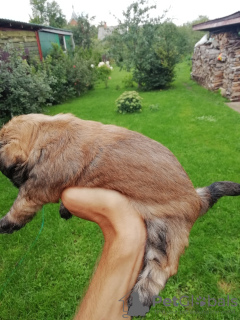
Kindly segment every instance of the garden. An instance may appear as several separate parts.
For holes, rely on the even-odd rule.
[[[186,170],[195,187],[206,186],[215,181],[228,180],[239,182],[239,172],[240,136],[239,127],[240,115],[227,107],[223,98],[217,93],[209,92],[189,79],[189,60],[176,65],[177,76],[170,90],[141,92],[142,112],[121,114],[116,111],[116,100],[125,91],[124,80],[129,73],[113,68],[107,89],[103,82],[81,97],[73,99],[63,104],[46,108],[46,113],[53,114],[70,112],[83,119],[99,121],[106,124],[113,124],[140,132],[162,143],[172,151]],[[43,213],[39,212],[32,222],[18,232],[11,235],[1,235],[0,248],[1,256],[0,271],[0,316],[1,320],[30,319],[71,319],[78,304],[86,289],[103,244],[103,237],[98,226],[74,217],[68,221],[61,220],[58,213],[58,204],[49,204],[44,207],[44,225],[38,238],[35,240],[42,225]],[[189,247],[181,258],[178,273],[168,281],[165,290],[161,293],[162,297],[170,297],[186,295],[197,297],[205,297],[238,298],[240,294],[239,288],[240,278],[239,250],[240,246],[239,233],[240,216],[239,211],[239,199],[227,197],[222,199],[204,216],[198,220],[191,231]],[[240,313],[239,307],[223,307],[205,308],[206,313],[202,314],[201,306],[196,306],[186,308],[180,307],[177,311],[172,307],[168,309],[170,313],[163,316],[168,319],[216,319],[216,311],[218,319],[236,319]],[[0,180],[1,191],[0,196],[1,202],[0,215],[3,216],[9,210],[18,192],[2,174]],[[158,305],[146,315],[146,319],[156,319],[156,314],[161,314],[161,309]],[[136,88],[129,88],[128,91],[135,91]]]
[[[71,113],[80,118],[124,127],[141,133],[163,144],[172,151],[186,171],[195,187],[204,187],[216,181],[226,180],[239,182],[240,134],[240,114],[228,108],[223,97],[217,92],[209,92],[190,79],[191,61],[188,55],[173,61],[174,57],[166,54],[167,46],[152,52],[148,61],[145,56],[142,70],[135,68],[134,62],[128,54],[127,63],[123,65],[125,51],[119,56],[114,56],[114,51],[107,52],[116,58],[109,61],[101,61],[101,50],[86,50],[81,48],[70,57],[63,54],[58,47],[53,47],[52,53],[42,62],[24,60],[24,52],[7,50],[2,50],[0,81],[4,84],[0,88],[0,110],[2,124],[16,114],[35,112],[43,112],[50,115],[61,113]],[[58,211],[59,204],[48,204],[36,216],[31,223],[12,235],[0,234],[0,320],[43,320],[72,319],[79,303],[86,291],[97,260],[101,252],[104,241],[100,228],[96,224],[73,217],[67,221],[60,218]],[[168,307],[158,304],[150,310],[144,319],[221,319],[240,319],[240,244],[239,229],[240,223],[239,198],[227,197],[222,199],[204,216],[198,219],[190,233],[189,246],[180,260],[178,273],[169,280],[164,290],[160,294],[163,299],[186,296],[199,302],[213,298],[218,299],[216,304],[189,304],[184,307],[180,305]],[[7,213],[17,195],[18,191],[5,176],[0,173],[0,217]],[[157,61],[156,70],[161,74],[165,74],[165,82],[155,80],[155,73],[150,70],[147,61],[151,64]],[[120,36],[115,34],[111,41],[116,46]],[[228,304],[229,299],[238,299],[238,305]],[[147,28],[146,33],[152,32],[151,28]],[[162,57],[161,64],[156,57]]]

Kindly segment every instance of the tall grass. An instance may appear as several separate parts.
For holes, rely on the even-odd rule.
[[[120,115],[115,112],[115,101],[125,89],[121,82],[126,74],[114,68],[108,89],[102,84],[78,99],[50,108],[46,112],[50,114],[70,112],[81,118],[119,125],[142,133],[162,143],[174,153],[187,172],[196,187],[207,185],[215,181],[228,180],[239,182],[240,136],[240,114],[228,108],[219,94],[210,92],[190,80],[190,65],[186,62],[177,66],[177,77],[172,87],[167,91],[144,92],[139,93],[143,98],[143,113]],[[50,204],[45,206],[45,217],[44,226],[39,238],[32,249],[28,252],[42,225],[42,213],[38,214],[34,220],[21,230],[11,235],[0,235],[0,320],[42,320],[71,319],[88,285],[94,266],[103,244],[102,232],[97,225],[75,218],[65,221],[58,217],[58,205]],[[223,198],[203,217],[196,222],[190,234],[190,244],[180,261],[178,274],[170,279],[161,295],[163,299],[186,295],[196,300],[200,297],[220,299],[238,298],[238,307],[222,306],[201,306],[196,304],[185,307],[179,306],[166,307],[160,303],[146,315],[146,319],[174,319],[240,319],[240,238],[239,234],[240,222],[240,198]],[[4,176],[0,174],[0,215],[2,216],[9,210],[18,192]],[[148,106],[158,104],[158,110],[152,111]],[[17,263],[25,254],[24,261]]]

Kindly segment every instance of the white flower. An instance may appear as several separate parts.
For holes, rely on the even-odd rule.
[[[109,66],[110,62],[109,64],[109,61],[106,61],[106,65]]]
[[[110,66],[110,69],[113,70],[113,68],[114,67]]]
[[[102,62],[99,62],[98,67],[100,67],[104,65],[106,63]]]
[[[91,64],[91,68],[94,68],[94,64]]]

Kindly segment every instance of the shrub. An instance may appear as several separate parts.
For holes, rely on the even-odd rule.
[[[175,64],[174,59],[171,54],[167,54],[164,50],[159,48],[156,53],[149,54],[148,60],[144,61],[139,68],[134,70],[133,75],[134,80],[138,83],[140,89],[145,91],[163,89],[167,87],[171,84],[174,79],[174,68]]]
[[[133,75],[130,73],[128,74],[124,77],[122,81],[123,85],[127,88],[133,88],[134,86]]]
[[[89,49],[85,49],[81,47],[76,47],[75,50],[75,55],[76,55],[84,59],[85,60],[91,61],[92,64],[97,65],[101,61],[102,57],[102,53],[94,46],[94,47]]]
[[[36,70],[43,70],[48,74],[49,84],[52,90],[52,103],[57,104],[67,100],[67,99],[75,96],[74,85],[69,83],[68,79],[68,75],[69,61],[71,58],[64,54],[61,48],[56,44],[52,44],[52,49],[49,54],[42,62],[38,61],[35,65]]]
[[[67,56],[57,44],[53,44],[52,43],[53,47],[50,53],[41,63],[39,61],[36,65],[36,69],[41,69],[46,71],[48,76],[51,80],[49,83],[52,90],[52,102],[55,104],[60,103],[72,97],[79,96],[83,93],[92,88],[96,80],[96,73],[94,69],[95,68],[91,68],[92,60],[88,57],[86,51],[80,51],[72,52]]]
[[[108,60],[105,64],[105,62],[100,62],[98,65],[97,72],[97,76],[99,80],[104,82],[106,89],[108,86],[108,82],[110,78],[111,72],[113,68],[110,65]]]
[[[12,116],[29,113],[37,112],[41,112],[43,107],[47,104],[51,102],[51,87],[50,89],[47,73],[43,70],[37,70],[29,65],[25,57],[25,52],[21,49],[15,49],[8,45],[1,49],[0,52],[0,110],[1,117],[11,118]]]
[[[57,44],[53,44],[53,47],[50,53],[42,62],[37,57],[28,62],[26,52],[20,49],[14,49],[8,45],[0,50],[0,117],[5,118],[9,118],[16,115],[35,112],[42,112],[43,107],[47,105],[56,104],[60,103],[72,97],[78,96],[82,93],[93,87],[96,80],[96,69],[91,67],[93,61],[85,57],[81,57],[78,52],[73,52],[69,55],[63,53],[62,49]]]
[[[96,72],[94,67],[90,60],[86,60],[82,58],[77,55],[75,55],[72,60],[69,61],[69,63],[67,75],[69,85],[73,88],[74,88],[75,94],[75,95],[80,96],[80,93],[81,94],[94,87],[94,84],[96,80]]]
[[[126,91],[116,100],[117,110],[117,112],[122,113],[133,113],[139,111],[141,112],[142,110],[142,106],[141,101],[142,99],[136,91]]]

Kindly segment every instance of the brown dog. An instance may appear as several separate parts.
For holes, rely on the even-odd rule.
[[[61,194],[64,189],[71,186],[98,187],[116,190],[127,196],[139,213],[145,220],[148,234],[143,269],[133,290],[134,295],[136,291],[143,306],[150,306],[154,295],[163,289],[168,278],[177,272],[179,259],[188,243],[188,238],[190,230],[197,218],[204,213],[221,197],[225,195],[240,195],[240,184],[229,182],[217,182],[207,187],[195,190],[186,173],[172,153],[161,144],[133,131],[111,125],[104,125],[97,122],[81,120],[69,114],[52,116],[36,114],[31,114],[15,117],[0,130],[0,169],[19,189],[19,194],[10,210],[0,221],[0,233],[10,233],[21,228],[32,219],[36,212],[45,204],[51,202],[58,202]],[[70,218],[70,213],[61,205],[60,214],[66,218]]]

